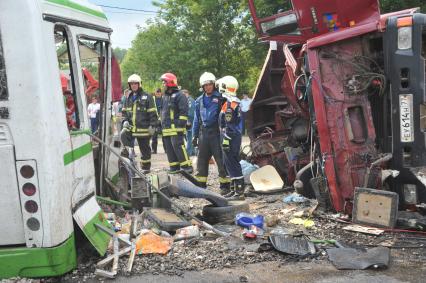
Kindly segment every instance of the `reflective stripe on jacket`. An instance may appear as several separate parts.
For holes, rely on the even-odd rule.
[[[156,127],[158,119],[157,111],[154,99],[152,95],[145,93],[141,88],[136,92],[131,92],[126,100],[122,110],[126,120],[132,125],[132,135],[137,137],[140,136],[149,136],[148,129],[149,126]]]
[[[222,133],[229,138],[237,135],[241,135],[242,131],[241,109],[239,103],[235,102],[231,102],[227,101],[227,102],[223,104],[220,115],[220,128],[222,129]]]
[[[163,136],[171,136],[176,135],[181,132],[181,133],[185,133],[185,126],[188,119],[188,100],[186,96],[181,92],[177,89],[172,89],[170,93],[166,92],[162,97],[161,122],[162,128],[162,132]]]

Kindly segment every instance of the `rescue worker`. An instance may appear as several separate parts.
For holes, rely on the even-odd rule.
[[[131,145],[134,143],[129,141],[136,138],[141,154],[141,168],[144,173],[149,173],[151,166],[151,158],[150,137],[154,134],[158,119],[157,111],[153,96],[147,93],[142,89],[140,76],[136,74],[132,74],[128,79],[128,81],[130,92],[124,103],[122,111],[124,118],[123,129],[121,137],[123,144]]]
[[[240,106],[240,102],[237,97],[238,81],[232,76],[225,76],[217,81],[218,88],[227,101],[223,104],[220,115],[220,122],[222,146],[225,167],[231,179],[230,193],[224,196],[234,200],[244,200],[244,178],[240,162],[240,150],[242,139],[242,116]]]
[[[161,122],[163,142],[168,159],[170,168],[169,173],[176,173],[181,170],[183,170],[191,174],[193,171],[192,165],[186,150],[184,140],[185,128],[188,118],[188,98],[178,89],[177,78],[173,73],[166,73],[161,76],[165,91],[162,97]]]
[[[220,192],[223,196],[230,192],[230,180],[227,175],[223,162],[220,140],[220,132],[218,120],[222,104],[224,100],[222,96],[215,88],[216,77],[211,73],[206,72],[201,75],[199,82],[203,91],[202,95],[197,98],[195,104],[195,113],[192,131],[193,133],[193,143],[194,147],[198,146],[197,167],[197,171],[196,178],[200,184],[200,186],[206,188],[207,184],[208,171],[209,167],[209,161],[213,155],[217,165],[219,174]]]

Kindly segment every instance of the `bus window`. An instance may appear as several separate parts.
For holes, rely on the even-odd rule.
[[[88,108],[87,110],[90,121],[91,129],[92,133],[100,133],[99,129],[102,123],[99,122],[102,120],[103,115],[102,111],[105,100],[106,102],[105,96],[106,82],[108,67],[106,64],[108,55],[107,53],[108,47],[108,43],[103,41],[89,39],[91,38],[80,37],[78,40],[78,45],[83,78],[85,95],[87,102]]]
[[[63,27],[59,26],[55,28],[55,35],[56,47],[62,91],[61,95],[63,96],[66,119],[69,130],[75,130],[80,129],[80,125],[84,119],[81,111],[82,105],[76,92],[75,81],[73,74],[72,56],[70,49],[70,45],[69,38],[66,31]]]
[[[1,30],[0,33],[0,100],[7,100],[8,98],[7,80],[6,75],[6,68],[3,53],[2,41],[1,36]]]

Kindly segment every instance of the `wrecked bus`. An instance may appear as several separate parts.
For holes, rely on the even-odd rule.
[[[270,48],[256,87],[249,116],[249,136],[251,140],[251,159],[258,164],[272,164],[277,168],[287,186],[293,185],[298,192],[306,196],[318,199],[320,204],[340,212],[351,213],[354,205],[354,193],[357,188],[369,188],[395,192],[398,196],[400,208],[420,205],[426,201],[425,178],[426,155],[425,144],[426,117],[425,74],[426,32],[426,15],[422,14],[416,8],[380,15],[378,0],[357,0],[349,1],[327,0],[291,0],[292,10],[277,13],[265,18],[257,18],[256,1],[249,0],[251,15],[260,39],[270,43]]]
[[[113,178],[118,169],[110,165],[118,163],[92,142],[90,136],[90,120],[86,111],[88,103],[85,92],[86,84],[83,71],[86,67],[96,76],[99,83],[96,95],[101,103],[100,122],[97,134],[104,142],[112,143],[110,131],[111,106],[111,57],[110,36],[112,31],[102,10],[84,0],[2,0],[0,4],[0,202],[1,227],[0,240],[0,278],[55,276],[63,274],[76,267],[76,237],[77,224],[101,256],[105,253],[110,237],[95,228],[94,223],[108,225],[95,198],[96,189],[102,187],[105,177]]]

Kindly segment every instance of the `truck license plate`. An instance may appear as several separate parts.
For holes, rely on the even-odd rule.
[[[401,142],[413,142],[414,140],[413,121],[413,99],[412,94],[406,94],[402,95],[399,95],[400,117],[400,134]]]

